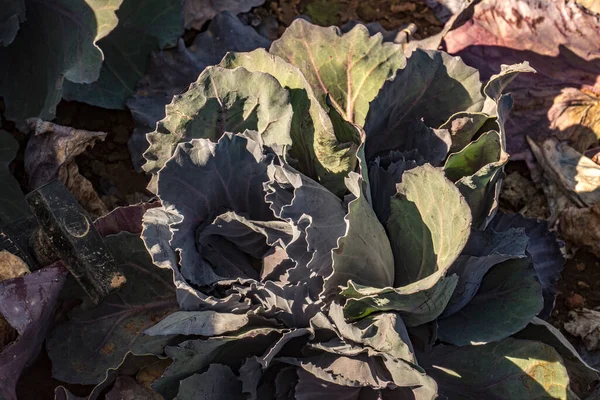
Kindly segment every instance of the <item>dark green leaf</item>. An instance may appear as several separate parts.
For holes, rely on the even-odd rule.
[[[183,25],[182,5],[181,1],[146,0],[120,0],[124,2],[117,11],[118,25],[110,34],[97,42],[104,55],[104,61],[98,80],[92,83],[65,82],[63,98],[72,101],[78,101],[109,109],[124,109],[126,98],[134,93],[137,82],[144,76],[149,57],[152,51],[175,44],[178,37],[182,35],[184,30]]]
[[[454,347],[442,345],[434,347],[433,351],[419,359],[429,375],[438,382],[440,394],[452,399],[478,400],[483,399],[497,400],[514,399],[537,399],[546,398],[567,400],[569,379],[561,358],[553,348],[539,342],[509,338],[502,341],[479,346]]]
[[[477,293],[467,305],[451,316],[439,320],[438,338],[444,342],[460,346],[480,344],[504,339],[524,328],[541,310],[543,306],[543,299],[541,293],[541,288],[534,270],[529,259],[521,258],[506,261],[492,268],[484,277]]]
[[[103,58],[103,53],[95,43],[110,32],[117,24],[115,13],[123,0],[102,1],[98,0],[80,1],[58,0],[39,1],[27,1],[26,19],[20,26],[19,33],[9,46],[0,48],[0,89],[6,105],[5,118],[19,122],[30,117],[39,117],[45,120],[53,119],[56,107],[61,98],[64,78],[79,83],[89,83],[98,79]]]
[[[96,384],[102,381],[108,368],[116,367],[128,352],[140,355],[147,354],[160,354],[170,337],[150,337],[143,334],[144,330],[155,324],[157,319],[177,309],[174,286],[171,282],[171,273],[167,270],[162,270],[154,266],[139,236],[126,233],[105,237],[105,239],[128,281],[118,291],[104,299],[99,305],[95,306],[85,303],[72,311],[69,315],[69,321],[58,325],[50,335],[46,344],[52,363],[53,376],[65,382],[81,384]]]

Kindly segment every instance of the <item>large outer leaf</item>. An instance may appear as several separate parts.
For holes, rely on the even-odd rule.
[[[140,169],[143,162],[142,154],[149,147],[145,135],[155,129],[157,122],[165,117],[165,106],[170,103],[174,96],[184,92],[192,82],[196,81],[201,72],[209,65],[218,64],[228,51],[250,51],[260,47],[267,49],[271,42],[263,37],[250,26],[245,25],[234,15],[228,12],[217,14],[211,22],[207,30],[198,34],[190,46],[186,47],[182,38],[178,42],[176,48],[164,50],[153,53],[148,62],[147,74],[139,81],[134,96],[127,100],[127,106],[131,111],[137,126],[129,140],[129,147],[136,170]]]
[[[201,30],[206,21],[213,19],[217,14],[223,11],[229,11],[234,14],[250,11],[251,7],[257,7],[263,4],[265,0],[184,0],[185,29],[192,29]]]
[[[204,311],[180,311],[171,314],[144,332],[148,336],[181,335],[216,336],[235,331],[249,324],[249,315],[241,314],[221,313],[208,310]]]
[[[511,229],[498,233],[489,229],[485,231],[473,231],[463,252],[449,269],[449,273],[458,275],[459,279],[457,286],[448,305],[444,311],[442,317],[454,314],[470,302],[477,292],[486,273],[494,266],[510,259],[522,258],[526,257],[526,250],[528,243],[528,238],[523,229]]]
[[[519,214],[509,214],[499,213],[490,223],[489,228],[498,231],[505,231],[511,228],[523,228],[529,239],[527,250],[533,261],[533,265],[542,286],[542,291],[544,299],[544,307],[539,316],[541,318],[548,318],[554,307],[555,300],[557,293],[557,282],[563,269],[565,261],[561,251],[559,242],[555,233],[549,231],[547,222],[526,218]]]
[[[18,338],[0,350],[0,397],[4,400],[17,400],[15,387],[22,370],[36,358],[43,344],[47,330],[52,320],[56,301],[66,279],[67,271],[62,265],[48,267],[22,277],[0,281],[0,314],[19,334]]]
[[[366,198],[365,192],[367,188],[359,174],[352,173],[348,179],[348,186],[356,198],[349,203],[346,218],[346,232],[338,241],[338,246],[333,251],[333,273],[327,277],[324,283],[324,291],[334,290],[339,286],[346,286],[349,280],[361,285],[376,287],[380,288],[390,286],[394,283],[394,260],[391,247],[383,227],[379,222],[375,213]]]
[[[152,51],[176,43],[177,38],[184,33],[181,1],[145,0],[121,0],[124,2],[116,13],[119,20],[117,27],[108,35],[97,43],[105,55],[104,63],[97,81],[93,83],[81,84],[65,81],[64,93],[63,97],[68,100],[73,100],[111,109],[123,109],[125,105],[125,99],[134,93],[136,84],[145,74],[148,58]],[[93,0],[100,4],[100,0]]]
[[[173,363],[158,380],[153,383],[153,388],[168,400],[174,398],[177,393],[180,381],[194,374],[202,371],[212,363],[222,363],[226,364],[233,363],[240,364],[240,353],[247,355],[256,354],[262,354],[278,336],[278,331],[271,328],[263,328],[250,330],[233,336],[226,336],[212,337],[205,340],[199,339],[186,341],[176,346],[164,348],[166,355],[173,359]]]
[[[29,209],[26,202],[18,182],[12,175],[9,169],[10,164],[16,155],[20,144],[6,131],[0,129],[0,180],[2,183],[2,191],[0,195],[0,225],[6,225],[13,221],[29,214]]]
[[[208,67],[184,94],[175,97],[172,103],[166,107],[166,118],[158,123],[156,131],[146,135],[151,145],[144,155],[147,160],[143,170],[155,174],[164,165],[174,152],[177,143],[194,138],[206,138],[216,141],[226,132],[240,133],[246,130],[255,130],[260,132],[266,145],[288,145],[293,144],[289,134],[293,111],[289,101],[289,93],[272,77],[266,74],[257,72],[252,73],[242,68],[231,70],[218,67]]]
[[[169,271],[157,269],[153,264],[139,236],[125,233],[105,238],[127,280],[120,290],[107,297],[97,306],[86,304],[77,308],[69,314],[69,321],[57,326],[47,340],[47,349],[53,364],[53,376],[65,382],[83,384],[95,384],[102,381],[108,368],[117,366],[128,351],[137,354],[159,354],[170,337],[151,337],[143,335],[143,331],[156,323],[156,319],[177,309],[177,305]]]
[[[387,221],[387,230],[392,246],[396,268],[395,285],[400,286],[414,283],[431,275],[438,271],[446,271],[458,256],[467,242],[470,233],[471,215],[469,207],[454,185],[444,177],[444,173],[428,165],[424,165],[405,172],[402,181],[397,187],[398,193],[391,199],[391,214]]]
[[[523,258],[506,261],[492,268],[484,277],[477,293],[467,305],[451,316],[439,320],[438,338],[444,342],[460,346],[485,343],[504,339],[524,328],[541,310],[543,306],[543,299],[541,293],[541,288],[534,270],[529,259]]]
[[[160,172],[158,182],[158,193],[164,207],[179,214],[179,221],[170,225],[173,236],[169,245],[180,254],[181,272],[188,282],[201,286],[208,286],[221,278],[214,273],[212,266],[201,258],[197,244],[197,229],[211,223],[216,215],[223,211],[229,210],[245,214],[252,220],[264,221],[273,220],[273,214],[264,198],[263,183],[268,182],[267,168],[270,157],[264,158],[260,144],[244,137],[227,133],[216,143],[206,139],[197,139],[179,145],[174,155]]]
[[[334,27],[325,28],[314,25],[302,19],[297,19],[286,30],[282,37],[271,45],[270,52],[286,60],[300,69],[311,86],[317,98],[323,107],[327,108],[326,97],[330,96],[332,106],[348,121],[362,126],[369,110],[369,103],[375,98],[385,81],[393,76],[399,68],[403,68],[407,64],[400,45],[389,43],[382,43],[382,36],[378,35],[371,37],[366,27],[358,25],[346,34],[342,34],[338,28]]]
[[[356,163],[355,155],[356,147],[351,143],[341,144],[334,131],[334,127],[324,108],[320,105],[309,83],[298,68],[275,55],[270,54],[260,49],[249,53],[230,53],[223,60],[220,65],[228,68],[243,67],[249,70],[267,73],[276,78],[283,87],[290,91],[290,100],[294,113],[291,128],[291,135],[293,143],[290,154],[298,163],[298,169],[306,175],[321,182],[325,187],[338,194],[342,194],[345,190],[343,180],[347,173],[354,169]]]
[[[10,45],[16,36],[22,22],[24,22],[26,14],[25,0],[2,0],[0,3],[0,46],[6,46]]]
[[[56,106],[61,98],[64,77],[76,83],[89,83],[98,79],[103,58],[103,52],[94,44],[116,26],[117,20],[114,13],[123,0],[91,1],[48,0],[48,1],[27,1],[26,21],[22,23],[17,36],[9,47],[0,47],[0,93],[4,98],[6,106],[5,115],[8,119],[19,121],[29,117],[39,117],[50,121],[54,116]]]
[[[433,351],[419,359],[429,375],[435,379],[439,386],[440,393],[452,399],[457,398],[468,400],[488,399],[493,400],[550,398],[567,400],[569,379],[561,358],[553,348],[539,342],[509,338],[502,341],[479,346],[456,347],[441,345],[435,347]]]
[[[246,396],[242,394],[242,383],[229,367],[221,364],[211,364],[206,372],[199,374],[195,374],[181,381],[179,391],[176,400],[223,400],[227,399],[236,400],[245,400]]]
[[[587,364],[570,342],[559,330],[549,323],[538,318],[534,318],[527,327],[513,336],[514,338],[539,341],[554,348],[558,352],[562,358],[568,373],[570,380],[570,387],[579,393],[586,393],[590,391],[599,378],[598,371]]]
[[[351,320],[357,320],[379,311],[397,311],[402,317],[408,327],[413,327],[433,321],[442,313],[451,297],[458,280],[457,276],[442,277],[442,273],[438,272],[425,279],[403,287],[395,288],[390,287],[382,289],[363,287],[349,283],[349,287],[344,289],[341,294],[348,298],[344,308],[344,316]]]
[[[438,128],[454,114],[460,111],[482,111],[484,98],[481,93],[481,85],[478,71],[466,65],[457,57],[452,57],[442,52],[416,50],[408,60],[406,68],[399,70],[393,80],[386,82],[371,105],[366,119],[365,128],[367,135],[386,135],[402,131],[403,126],[409,122],[422,119],[427,126]],[[448,102],[449,97],[454,100]],[[371,154],[368,147],[367,154]],[[402,92],[402,96],[397,95]]]

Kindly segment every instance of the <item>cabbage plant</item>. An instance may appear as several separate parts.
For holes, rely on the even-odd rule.
[[[172,271],[180,309],[144,332],[150,336],[171,338],[163,353],[174,361],[152,387],[167,399],[484,399],[577,398],[571,387],[576,381],[582,391],[596,376],[555,328],[544,321],[552,310],[562,259],[557,243],[544,224],[496,212],[500,185],[506,160],[504,124],[513,101],[503,90],[519,72],[533,72],[527,63],[505,67],[483,85],[476,70],[443,52],[416,50],[406,59],[400,45],[382,42],[381,34],[372,36],[360,24],[347,33],[298,20],[267,50],[228,54],[218,66],[208,67],[186,91],[174,98],[155,131],[149,134],[145,166],[162,206],[145,211],[142,238],[156,266]]]

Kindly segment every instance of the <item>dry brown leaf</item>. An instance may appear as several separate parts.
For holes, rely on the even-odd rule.
[[[598,257],[600,257],[600,203],[593,206],[585,208],[569,207],[562,212],[559,219],[558,229],[562,238],[571,243],[581,246]]]
[[[27,174],[29,187],[35,189],[55,179],[60,179],[83,207],[92,215],[97,217],[105,214],[109,211],[98,195],[89,181],[79,173],[79,169],[75,161],[75,157],[81,154],[97,142],[105,139],[107,134],[103,132],[93,132],[59,125],[35,118],[26,120],[32,135],[29,140],[25,152],[25,170]]]
[[[525,136],[529,136],[538,143],[552,136],[568,141],[576,149],[583,152],[594,138],[600,138],[598,95],[600,91],[600,17],[570,0],[483,0],[474,7],[474,14],[468,22],[448,32],[444,39],[447,51],[452,54],[461,56],[468,65],[478,68],[483,79],[499,71],[501,64],[512,64],[527,60],[538,74],[521,74],[509,87],[515,100],[511,117],[506,125],[508,151],[513,159],[526,158],[530,155]],[[592,2],[586,1],[588,7]]]
[[[600,312],[584,308],[584,309],[577,311],[571,311],[569,314],[571,321],[564,324],[564,329],[571,334],[582,339],[588,351],[593,351],[600,348]]]

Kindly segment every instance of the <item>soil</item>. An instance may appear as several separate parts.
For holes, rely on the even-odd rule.
[[[372,22],[378,22],[387,30],[396,30],[411,23],[415,24],[417,28],[414,38],[421,39],[440,32],[443,27],[443,23],[439,21],[432,10],[423,1],[415,0],[411,1],[401,0],[274,0],[265,2],[265,5],[252,11],[253,16],[257,19],[252,24],[264,24],[268,36],[272,39],[277,39],[295,18],[301,15],[310,19],[313,23],[324,26],[336,25],[341,26],[352,20],[359,20],[367,23]]]

